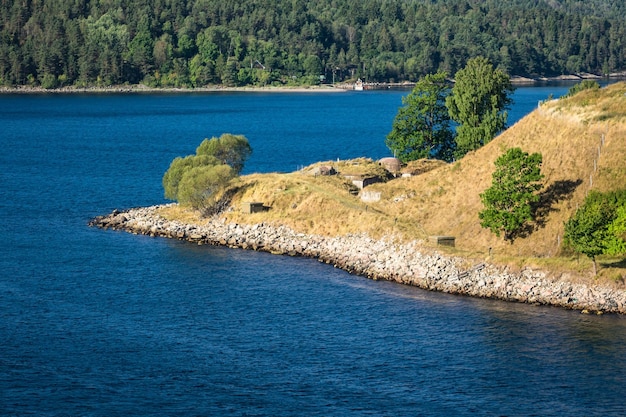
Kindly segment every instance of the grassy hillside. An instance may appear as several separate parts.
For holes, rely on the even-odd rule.
[[[382,204],[393,208],[394,213],[401,213],[420,223],[429,234],[450,234],[458,237],[458,248],[488,251],[489,246],[505,254],[533,256],[551,256],[559,253],[559,242],[563,234],[563,224],[582,201],[591,187],[596,190],[605,191],[626,186],[626,84],[620,83],[599,91],[586,91],[572,98],[546,103],[483,148],[450,165],[413,178],[390,183],[380,188],[387,198]],[[495,159],[510,147],[520,147],[527,152],[540,152],[543,156],[542,172],[545,176],[540,209],[540,221],[536,228],[527,238],[516,241],[512,246],[480,227],[477,214],[482,208],[479,196],[490,185]],[[394,196],[404,193],[407,188],[414,191],[415,197],[398,204],[391,204]]]
[[[491,260],[517,266],[529,265],[547,267],[565,271],[586,273],[590,264],[584,259],[564,253],[562,247],[564,223],[582,202],[590,189],[605,191],[626,187],[626,83],[619,83],[600,90],[588,90],[569,98],[547,102],[484,147],[451,164],[423,163],[425,172],[409,178],[399,178],[365,187],[366,192],[380,192],[381,198],[379,202],[363,202],[349,179],[340,175],[326,176],[316,175],[315,165],[291,174],[255,174],[242,177],[237,184],[238,191],[232,202],[233,210],[225,215],[229,220],[244,223],[278,222],[287,224],[301,232],[327,235],[365,232],[376,238],[391,236],[402,240],[423,239],[427,246],[429,235],[450,235],[456,237],[456,247],[452,253],[479,258],[487,258],[492,247]],[[482,209],[479,194],[490,186],[495,159],[510,147],[519,147],[528,153],[539,152],[543,155],[542,172],[545,176],[537,222],[530,233],[510,244],[480,227],[478,213]],[[382,173],[378,163],[365,159],[351,161],[320,163],[332,167],[341,174],[368,176]],[[242,214],[240,208],[243,201],[260,201],[270,208],[266,213]],[[615,280],[625,271],[619,260],[603,273]]]

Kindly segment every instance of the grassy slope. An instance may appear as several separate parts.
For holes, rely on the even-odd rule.
[[[484,147],[455,163],[436,167],[430,171],[410,178],[401,178],[367,187],[366,191],[381,192],[381,201],[366,204],[350,192],[350,182],[339,177],[312,176],[307,170],[288,174],[255,174],[242,177],[239,183],[240,190],[233,200],[234,210],[226,215],[229,220],[244,223],[274,222],[287,224],[301,232],[327,235],[366,232],[374,237],[395,236],[403,240],[426,239],[430,235],[451,235],[456,237],[456,247],[452,253],[485,259],[493,247],[493,260],[515,266],[538,265],[561,271],[587,271],[589,266],[584,258],[562,256],[563,224],[583,200],[590,187],[590,175],[593,180],[593,189],[603,191],[626,187],[626,83],[619,83],[598,91],[585,91],[572,98],[547,102]],[[511,245],[480,227],[477,213],[482,209],[479,194],[490,186],[495,159],[510,147],[520,147],[527,152],[542,152],[545,188],[542,192],[541,221],[528,236],[517,240]],[[331,163],[339,172],[364,173],[377,170],[376,165],[363,160]],[[243,201],[261,201],[272,209],[265,213],[243,215],[238,209]],[[615,278],[624,272],[622,261],[622,269],[613,268],[604,274]],[[601,147],[603,133],[606,140]],[[597,158],[597,171],[593,170]]]

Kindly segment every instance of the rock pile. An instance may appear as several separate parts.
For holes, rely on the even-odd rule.
[[[398,244],[390,240],[374,240],[365,235],[350,235],[332,238],[298,233],[285,226],[276,226],[262,223],[253,225],[229,224],[219,219],[213,219],[206,225],[187,224],[176,221],[169,221],[158,214],[159,205],[122,211],[115,210],[110,215],[95,217],[89,225],[107,229],[124,230],[131,233],[180,239],[201,244],[220,245],[295,256],[311,257],[352,273],[375,279],[384,279],[435,291],[511,301],[552,305],[584,311],[626,313],[626,292],[604,287],[586,285],[550,279],[543,272],[526,269],[520,273],[511,273],[495,266],[482,263],[468,267],[465,259],[426,253],[420,248],[418,243]]]

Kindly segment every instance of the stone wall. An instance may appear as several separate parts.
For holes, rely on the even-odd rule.
[[[384,279],[435,291],[511,301],[552,305],[589,312],[626,313],[626,291],[597,286],[590,286],[549,278],[543,272],[526,269],[519,273],[511,273],[502,268],[482,263],[471,265],[464,259],[426,252],[415,242],[400,245],[388,240],[375,240],[363,235],[348,235],[334,238],[298,233],[285,226],[275,226],[263,223],[252,225],[229,224],[219,219],[214,219],[206,226],[169,221],[158,215],[158,206],[114,212],[106,216],[98,216],[89,225],[107,229],[125,230],[132,233],[180,239],[201,244],[219,245],[270,252],[276,254],[311,257],[352,273],[375,279]]]

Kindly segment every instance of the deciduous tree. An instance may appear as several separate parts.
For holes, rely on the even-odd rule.
[[[177,199],[181,204],[186,204],[196,209],[205,211],[211,207],[215,202],[214,195],[228,184],[228,182],[236,176],[234,170],[228,165],[221,164],[219,165],[208,165],[195,167],[184,174],[179,184]]]
[[[564,239],[566,244],[577,252],[587,256],[593,261],[594,275],[597,271],[596,257],[603,254],[620,255],[626,251],[626,242],[623,240],[624,236],[626,220],[626,191],[606,193],[591,192],[583,204],[568,221],[565,225]]]
[[[624,201],[622,205],[616,210],[614,221],[609,225],[608,230],[611,238],[607,246],[607,254],[612,255],[622,255],[626,254],[626,201]]]
[[[224,134],[218,138],[205,139],[198,147],[195,155],[175,158],[164,175],[162,181],[166,198],[177,201],[203,211],[210,209],[215,203],[214,197],[218,192],[226,187],[230,180],[237,176],[243,167],[245,161],[251,153],[251,148],[246,138],[240,135]]]
[[[458,123],[456,141],[456,155],[459,159],[468,152],[479,148],[493,139],[494,136],[505,128],[507,116],[506,108],[511,102],[512,87],[509,76],[499,69],[494,69],[492,64],[486,58],[478,57],[468,61],[466,66],[455,74],[455,84],[450,95],[445,99],[451,119]]]
[[[523,229],[527,222],[533,219],[532,203],[537,202],[539,198],[536,192],[542,187],[541,180],[543,176],[540,171],[542,160],[541,154],[537,153],[530,155],[519,148],[512,148],[498,158],[495,162],[496,169],[492,175],[492,186],[479,196],[485,208],[479,214],[482,227],[488,228],[499,237],[500,233],[504,233],[504,239],[512,243]]]
[[[403,106],[399,110],[393,122],[392,131],[387,135],[386,144],[396,157],[405,162],[422,158],[431,158],[447,160],[451,160],[454,143],[454,136],[450,126],[450,119],[445,102],[450,90],[446,78],[446,73],[440,72],[427,75],[419,80],[410,94],[402,98]]]
[[[239,174],[243,167],[245,162],[251,154],[252,150],[246,137],[242,135],[235,135],[227,133],[217,138],[206,139],[200,144],[196,150],[196,155],[205,155],[215,157],[220,163],[228,165],[233,168],[236,174]]]

